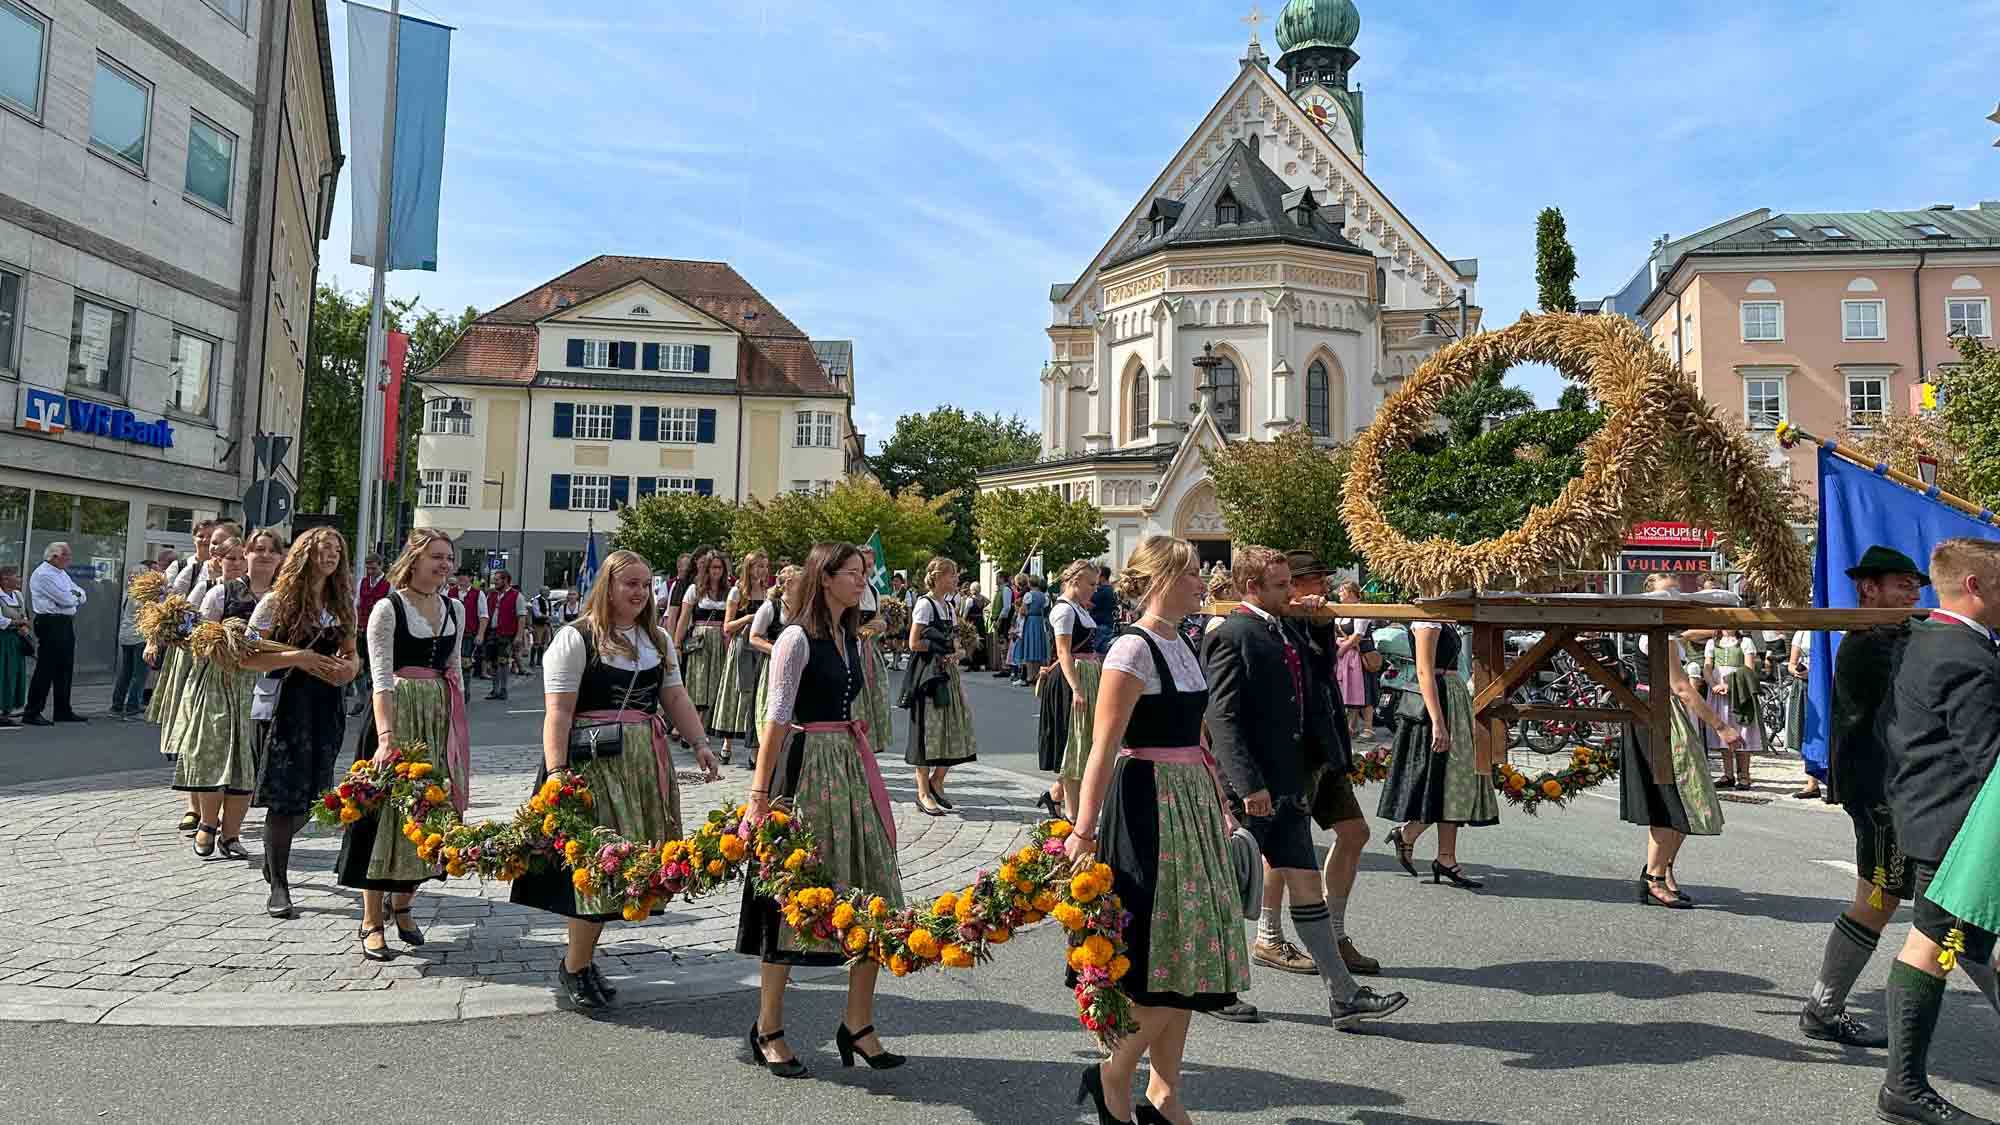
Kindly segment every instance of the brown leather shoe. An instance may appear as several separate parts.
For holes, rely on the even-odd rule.
[[[1252,958],[1255,963],[1283,971],[1303,975],[1318,975],[1318,969],[1311,957],[1288,941],[1281,941],[1275,944],[1257,942],[1253,947]]]
[[[1350,939],[1342,938],[1339,944],[1339,950],[1346,968],[1350,974],[1361,976],[1379,975],[1381,970],[1379,961],[1360,953]]]

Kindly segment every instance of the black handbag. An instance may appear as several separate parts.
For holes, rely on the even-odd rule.
[[[623,722],[616,720],[577,722],[573,718],[567,741],[568,763],[572,768],[578,763],[604,758],[621,756],[623,752]],[[635,667],[621,700],[618,710],[627,710],[640,671]],[[596,662],[595,644],[589,646],[591,656],[586,664]]]

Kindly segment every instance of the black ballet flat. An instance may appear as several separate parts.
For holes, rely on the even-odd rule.
[[[762,1049],[765,1044],[783,1039],[785,1034],[782,1028],[768,1035],[760,1034],[754,1020],[746,1039],[750,1050],[750,1063],[764,1067],[775,1077],[790,1079],[808,1078],[809,1073],[805,1066],[797,1057],[783,1061],[773,1061],[767,1058]]]
[[[565,997],[574,1008],[585,1011],[601,1010],[609,1005],[609,1001],[595,985],[592,975],[594,964],[574,973],[570,972],[563,961],[558,961],[558,977]]]
[[[267,899],[266,912],[269,917],[279,919],[292,919],[297,917],[297,913],[293,905],[288,885],[282,881],[273,881]]]
[[[205,861],[217,859],[217,843],[221,829],[219,825],[198,824],[192,846],[193,855]],[[205,850],[200,838],[205,833],[209,838]]]
[[[1075,1100],[1075,1104],[1082,1104],[1087,1097],[1093,1101],[1097,1113],[1099,1125],[1136,1125],[1113,1116],[1106,1104],[1101,1073],[1097,1065],[1093,1064],[1084,1069]]]
[[[926,815],[934,817],[941,817],[945,815],[944,811],[940,808],[935,808],[931,806],[924,804],[922,800],[916,800],[912,802],[920,811]]]
[[[870,1069],[877,1070],[891,1069],[902,1066],[908,1061],[907,1057],[887,1050],[871,1055],[859,1048],[856,1042],[876,1031],[872,1024],[857,1032],[850,1032],[843,1022],[837,1030],[836,1044],[844,1067],[852,1068],[858,1055]]]
[[[593,961],[582,972],[589,977],[591,983],[606,1001],[614,1001],[617,995],[617,989],[609,984]]]
[[[932,792],[932,800],[941,808],[947,811],[954,811],[956,807],[942,792]]]
[[[1405,841],[1400,825],[1393,827],[1384,842],[1392,845],[1395,849],[1398,862],[1412,878],[1421,878],[1413,862],[1414,845]]]
[[[1431,866],[1431,882],[1435,885],[1448,881],[1453,886],[1461,889],[1476,890],[1484,886],[1483,882],[1465,877],[1461,865],[1455,864],[1448,867],[1433,859]]]

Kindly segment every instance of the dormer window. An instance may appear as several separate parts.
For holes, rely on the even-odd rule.
[[[1790,241],[1799,239],[1796,233],[1790,227],[1772,227],[1770,232],[1772,239],[1780,241]]]
[[[1151,219],[1150,226],[1150,237],[1158,238],[1164,235],[1168,228],[1168,223],[1164,216],[1156,213]]]
[[[1241,210],[1237,202],[1232,195],[1225,193],[1216,204],[1216,216],[1215,220],[1218,226],[1225,225],[1235,225],[1241,223]]]
[[[1921,237],[1927,239],[1942,239],[1952,237],[1949,233],[1933,224],[1927,223],[1911,224],[1911,229]]]
[[[1845,240],[1851,237],[1841,227],[1830,225],[1823,225],[1813,228],[1823,237],[1830,240]]]

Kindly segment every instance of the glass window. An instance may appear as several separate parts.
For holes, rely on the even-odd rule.
[[[1796,240],[1798,237],[1795,231],[1787,227],[1773,227],[1770,231],[1773,238],[1779,240]]]
[[[125,369],[128,314],[124,311],[78,295],[74,302],[68,380],[71,385],[99,390],[112,394],[122,393]]]
[[[1848,382],[1849,424],[1858,428],[1871,427],[1880,421],[1886,411],[1886,378],[1873,376],[1850,376]]]
[[[667,407],[660,410],[659,441],[669,443],[694,443],[698,440],[699,409],[683,407]]]
[[[1884,302],[1877,300],[1843,301],[1843,338],[1849,340],[1870,340],[1883,339],[1883,316]]]
[[[186,194],[202,201],[227,215],[230,210],[236,137],[195,115],[190,125],[185,186]]]
[[[206,0],[207,4],[240,28],[245,26],[247,4],[247,0]]]
[[[612,342],[604,340],[583,340],[584,368],[609,368],[613,367],[612,356]]]
[[[130,543],[130,505],[125,501],[37,490],[33,498],[33,526],[27,538],[26,557],[38,566],[49,544],[66,541],[71,547],[70,575],[86,592],[88,598],[75,617],[75,673],[80,677],[107,673],[116,652],[125,565]]]
[[[813,491],[813,481],[804,479],[794,479],[791,483],[791,492],[809,494]]]
[[[40,16],[12,0],[0,0],[0,99],[39,119],[41,108],[48,22]]]
[[[17,354],[22,294],[22,279],[18,274],[0,270],[0,370],[14,370],[18,364]]]
[[[215,342],[177,328],[173,337],[173,388],[169,406],[181,412],[201,417],[208,416],[214,362]]]
[[[560,549],[549,549],[544,551],[544,567],[542,577],[542,584],[551,588],[561,590],[572,588],[581,568],[583,557],[582,550]]]
[[[193,529],[194,513],[192,509],[153,504],[149,504],[146,509],[146,531],[162,531],[183,534],[191,534]]]
[[[22,488],[0,486],[0,565],[14,566],[20,571],[24,585],[30,568],[24,566],[23,546],[27,533],[29,490]]]
[[[1785,418],[1784,380],[1779,378],[1750,378],[1745,380],[1745,416],[1751,429],[1773,429]]]
[[[1830,225],[1824,225],[1813,228],[1825,238],[1835,240],[1846,239],[1850,237],[1841,227]]]
[[[91,143],[98,149],[127,162],[140,171],[145,170],[150,107],[151,87],[107,59],[99,58],[92,102]]]
[[[571,479],[570,500],[570,509],[582,511],[609,511],[611,507],[610,476],[601,474],[574,474]]]
[[[1137,441],[1146,438],[1149,434],[1149,426],[1151,418],[1150,403],[1150,376],[1142,369],[1133,377],[1130,434],[1130,440]]]
[[[1742,302],[1742,335],[1744,341],[1781,341],[1783,337],[1782,303],[1769,301]]]
[[[1225,359],[1213,371],[1211,379],[1213,385],[1216,421],[1225,434],[1240,434],[1242,430],[1242,413],[1241,392],[1236,368],[1233,363]]]
[[[1240,209],[1233,197],[1225,195],[1217,204],[1216,211],[1216,225],[1226,225],[1235,224],[1240,221]]]
[[[578,440],[593,440],[608,441],[613,439],[614,407],[610,404],[575,404],[573,419],[573,437]]]
[[[1955,336],[1961,335],[1977,338],[1984,338],[1990,335],[1988,314],[1989,300],[1985,297],[1970,299],[1952,299],[1948,301],[1947,315],[1948,333]],[[4,336],[6,322],[4,297],[0,297],[0,336]],[[0,351],[0,366],[4,366],[4,351]],[[4,338],[0,338],[0,350],[5,348]],[[4,285],[4,278],[0,278],[0,285]]]
[[[796,419],[795,446],[831,448],[834,444],[834,416],[831,412],[811,411],[799,411]]]
[[[694,371],[695,350],[693,345],[683,344],[667,344],[661,346],[661,370],[671,372],[690,373]]]
[[[427,433],[434,434],[468,435],[472,433],[471,400],[462,398],[450,397],[427,398],[425,405]],[[446,417],[455,405],[464,417]]]
[[[1910,225],[1912,230],[1925,239],[1941,239],[1951,237],[1947,232],[1931,223],[1919,223]]]
[[[469,471],[459,470],[425,469],[422,475],[422,505],[426,507],[467,507],[469,500]]]
[[[687,476],[661,476],[656,478],[655,487],[656,493],[694,494],[696,490],[695,485],[695,478]]]
[[[1315,361],[1308,369],[1306,384],[1306,421],[1308,429],[1314,434],[1321,437],[1330,436],[1330,382],[1328,372],[1323,362]]]

